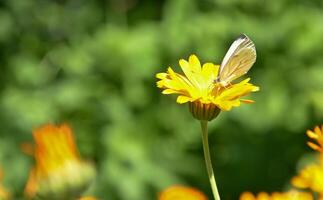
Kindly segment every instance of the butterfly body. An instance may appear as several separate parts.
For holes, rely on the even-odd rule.
[[[230,47],[222,61],[217,78],[214,82],[224,87],[228,85],[234,80],[238,78],[247,73],[252,66],[256,60],[256,51],[254,43],[245,35],[243,34],[235,40]]]

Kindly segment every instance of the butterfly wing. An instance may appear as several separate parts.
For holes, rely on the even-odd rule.
[[[219,72],[217,81],[222,82],[229,83],[233,80],[238,78],[248,72],[248,71],[256,61],[256,51],[254,43],[245,35],[243,34],[234,41],[230,47],[223,60],[220,67],[220,71]]]

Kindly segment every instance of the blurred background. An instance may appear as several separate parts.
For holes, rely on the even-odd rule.
[[[256,44],[258,55],[257,62],[248,74],[254,84],[260,86],[261,91],[251,95],[256,103],[239,107],[230,112],[224,112],[215,120],[210,123],[210,146],[219,190],[223,199],[237,199],[240,193],[247,190],[254,192],[265,191],[278,191],[288,187],[289,180],[295,173],[299,164],[310,151],[306,144],[305,131],[323,123],[323,11],[323,2],[319,0],[304,1],[298,0],[152,0],[27,0],[23,1],[1,0],[0,8],[0,163],[5,175],[3,184],[11,191],[15,199],[20,199],[34,160],[21,152],[20,144],[32,140],[31,130],[45,123],[69,123],[74,130],[79,150],[83,158],[95,164],[98,176],[88,192],[104,200],[155,200],[158,192],[173,184],[183,184],[198,188],[212,198],[203,158],[199,122],[193,119],[186,105],[178,105],[173,97],[162,95],[156,85],[155,73],[165,71],[169,65],[179,72],[178,60],[194,53],[204,62],[220,63],[231,42],[241,33],[246,33]]]

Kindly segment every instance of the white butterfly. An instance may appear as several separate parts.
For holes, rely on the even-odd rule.
[[[256,51],[254,43],[244,34],[243,34],[237,38],[232,44],[226,54],[221,64],[219,71],[218,76],[215,82],[220,84],[220,85],[224,87],[228,85],[234,80],[240,77],[246,73],[248,72],[248,71],[256,61]]]

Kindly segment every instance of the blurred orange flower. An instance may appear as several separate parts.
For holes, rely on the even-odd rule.
[[[308,145],[313,149],[320,152],[322,156],[323,154],[323,126],[322,124],[321,128],[318,126],[315,127],[313,131],[309,130],[307,132],[307,136],[312,139],[316,141],[316,143],[311,142],[307,142]]]
[[[93,166],[88,163],[81,160],[75,144],[71,128],[67,125],[57,126],[50,124],[41,127],[32,132],[35,141],[35,145],[32,152],[36,163],[35,167],[31,170],[29,179],[25,189],[25,192],[28,197],[32,197],[36,196],[47,197],[49,196],[54,199],[62,199],[66,198],[66,195],[79,196],[82,191],[86,188],[94,177],[95,172],[94,171]]]
[[[91,196],[86,196],[88,197],[82,197],[78,200],[98,200],[96,198]]]
[[[10,195],[8,191],[3,187],[1,183],[3,178],[3,172],[1,168],[0,169],[0,198],[1,200],[5,200],[10,199]]]
[[[304,192],[300,192],[293,190],[283,193],[275,192],[271,194],[265,193],[266,192],[261,192],[257,195],[253,195],[253,194],[249,192],[245,192],[240,196],[240,200],[313,200],[313,196],[309,193]]]
[[[316,192],[318,195],[320,200],[323,200],[323,127],[316,126],[313,131],[309,129],[306,133],[309,138],[313,140],[306,143],[312,148],[320,153],[320,158],[319,156],[318,162],[310,164],[301,170],[297,176],[293,177],[291,181],[292,185],[298,188],[303,189],[309,189],[313,192]],[[301,199],[308,199],[310,200],[315,198],[309,193],[293,191],[283,193],[274,193],[270,195],[264,192],[260,193],[256,196],[248,192],[243,193],[240,198],[240,200],[264,200],[271,199],[269,200],[290,199],[296,200]]]
[[[181,186],[173,186],[168,188],[161,193],[160,194],[158,200],[207,200],[207,197],[201,192],[193,188]]]
[[[304,189],[306,188],[310,189],[315,192],[319,193],[320,196],[323,200],[323,126],[320,127],[316,126],[313,131],[309,130],[307,132],[308,137],[314,140],[316,143],[312,142],[308,142],[308,145],[313,149],[319,152],[320,152],[319,162],[311,164],[302,169],[297,176],[293,177],[291,181],[294,186],[300,188]]]

